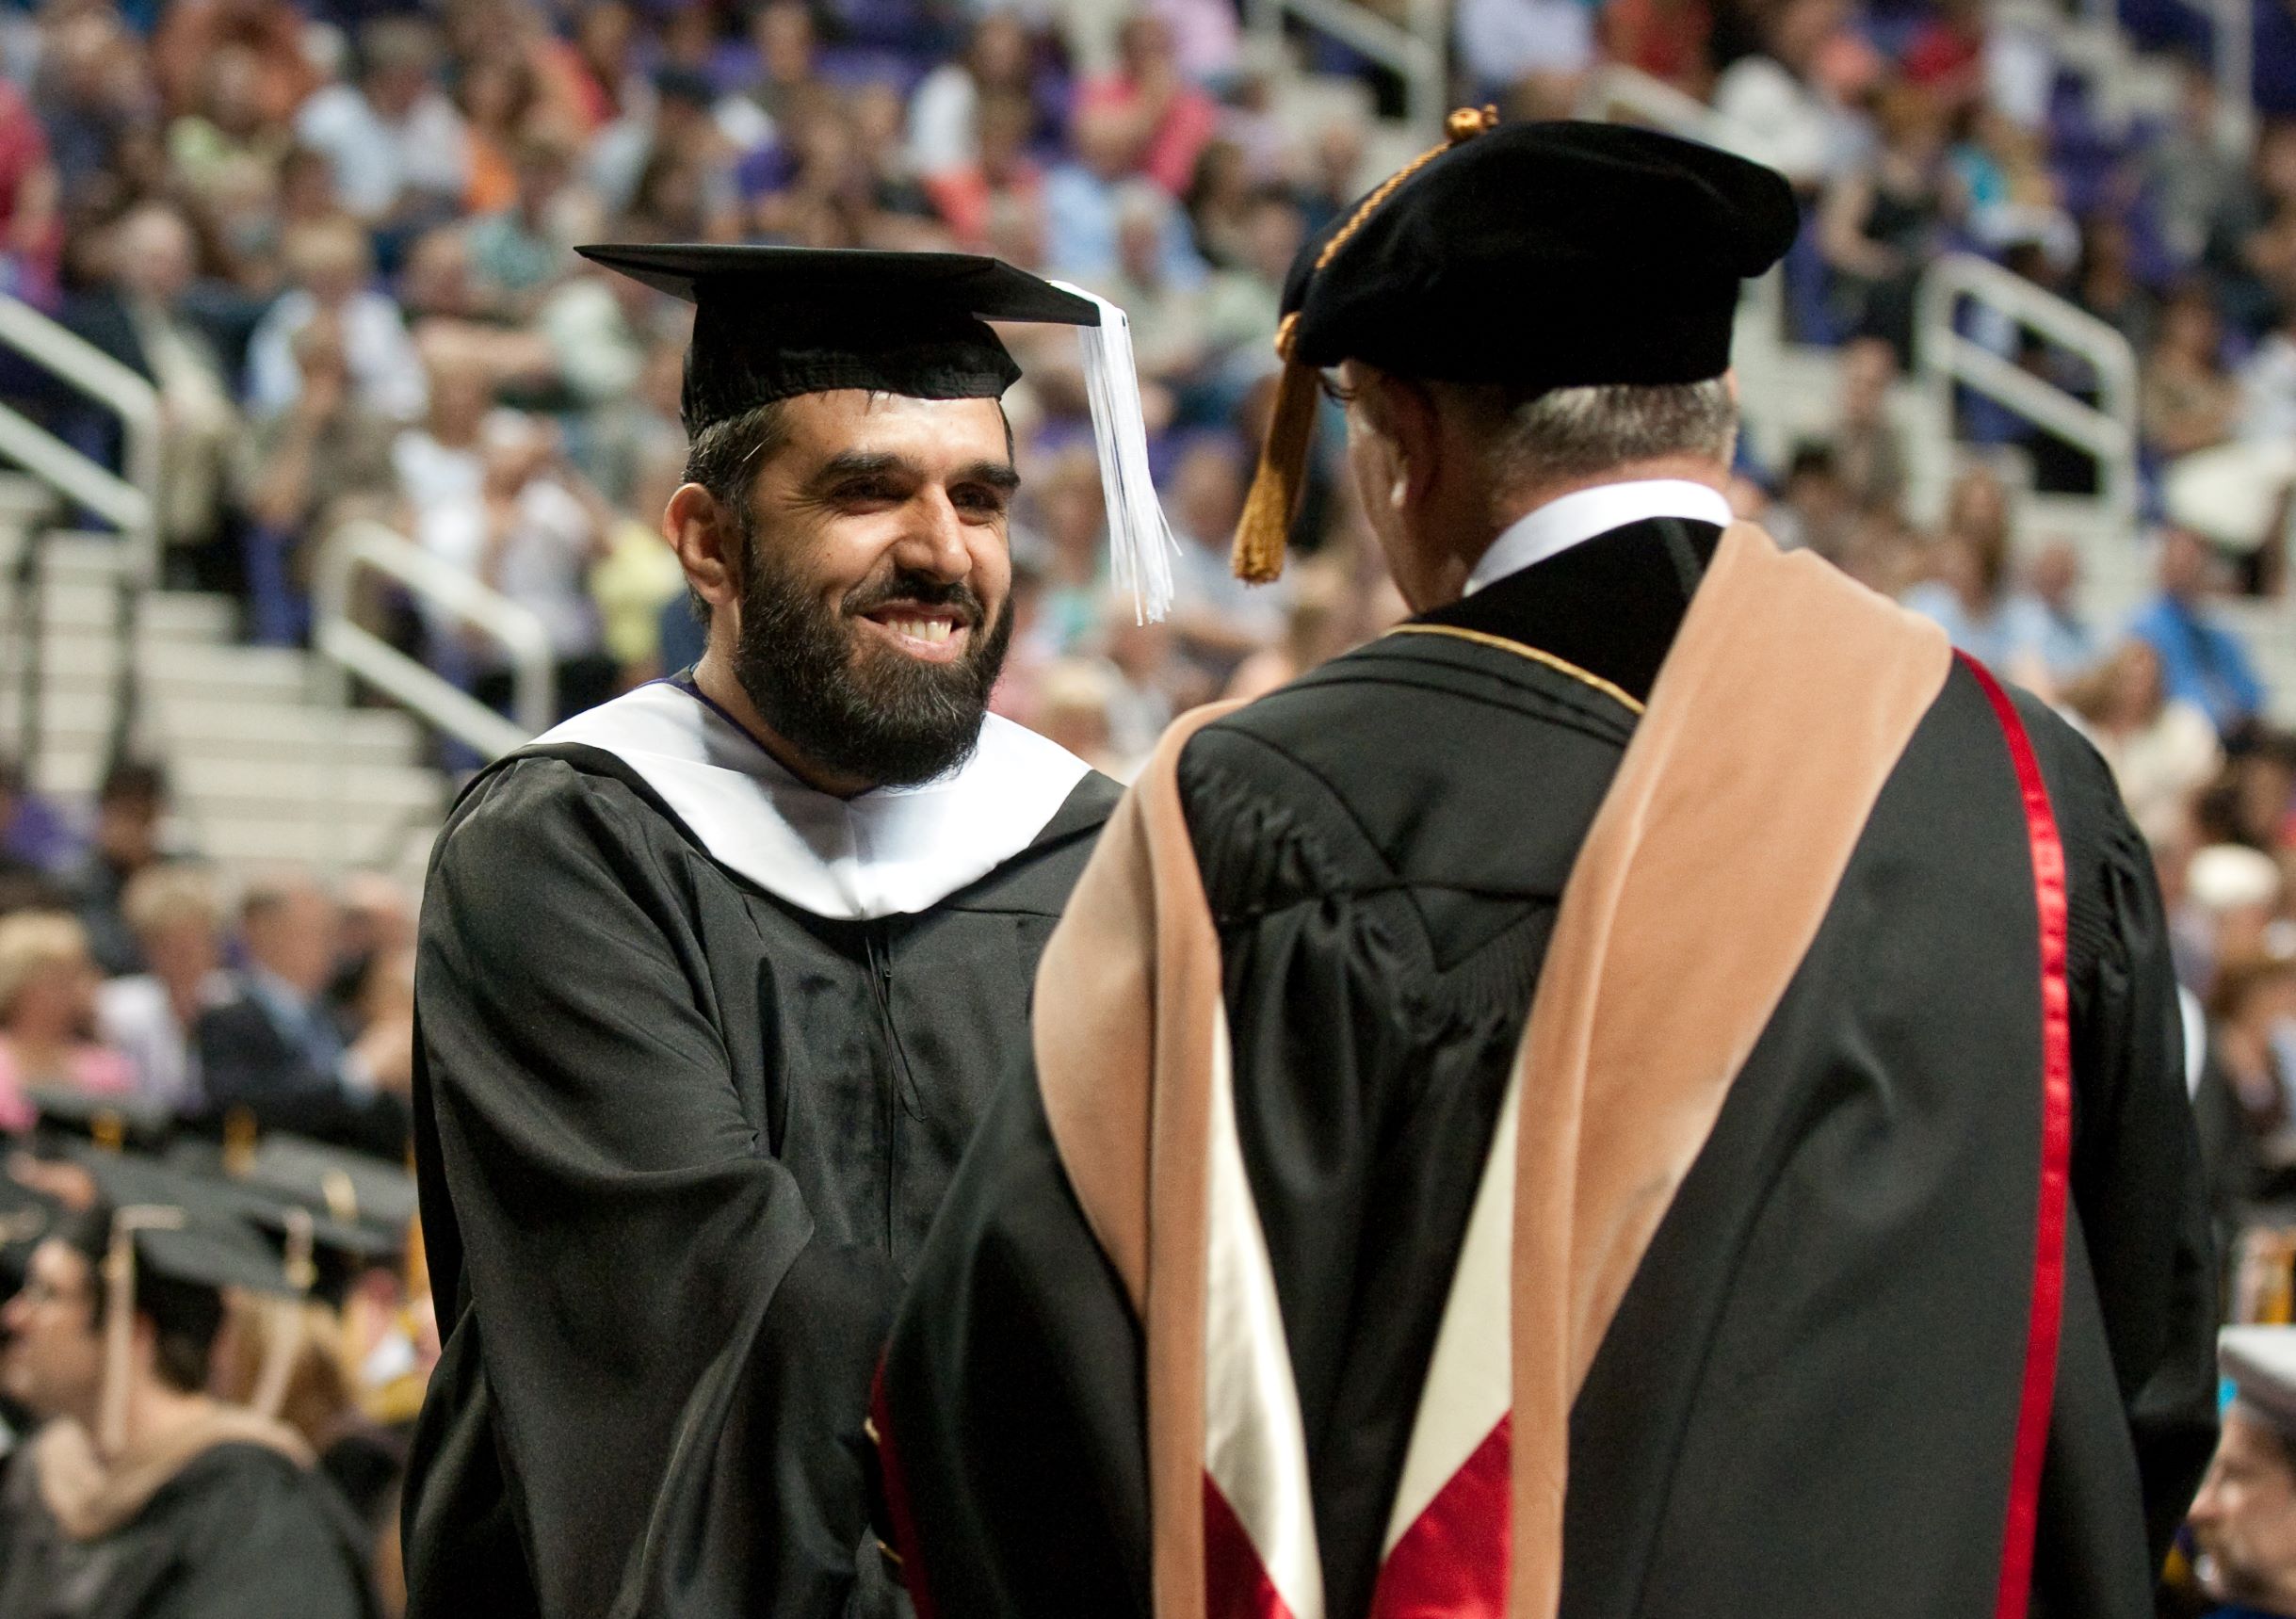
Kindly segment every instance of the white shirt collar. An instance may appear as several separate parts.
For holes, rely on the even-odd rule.
[[[538,738],[537,747],[574,743],[613,753],[643,777],[720,863],[793,904],[824,917],[857,920],[926,911],[1027,849],[1059,811],[1090,767],[1063,748],[997,715],[987,715],[977,750],[966,763],[946,776],[908,788],[880,788],[842,801],[800,781],[731,720],[678,684],[658,680],[577,716]]]
[[[1678,479],[1647,479],[1602,485],[1566,494],[1535,509],[1501,533],[1472,570],[1463,593],[1470,595],[1504,577],[1549,559],[1580,542],[1629,524],[1662,517],[1673,517],[1728,526],[1735,519],[1727,501],[1720,493],[1703,484]]]

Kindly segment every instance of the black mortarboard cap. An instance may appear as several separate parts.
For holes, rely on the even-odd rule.
[[[707,244],[590,245],[575,250],[594,262],[697,305],[687,364],[682,414],[689,433],[771,401],[806,393],[855,388],[924,398],[998,397],[1021,374],[987,319],[1098,326],[1101,317],[1093,302],[995,259],[967,254]]]
[[[276,1198],[293,1202],[341,1225],[364,1227],[401,1244],[417,1213],[418,1196],[413,1176],[403,1166],[361,1153],[291,1136],[273,1134],[261,1140],[242,1180]]]
[[[1302,247],[1285,282],[1276,348],[1286,364],[1269,437],[1236,539],[1237,575],[1260,583],[1279,574],[1315,415],[1314,371],[1352,358],[1413,379],[1502,385],[1519,398],[1567,386],[1689,383],[1725,372],[1741,283],[1778,263],[1794,237],[1799,217],[1789,186],[1776,171],[1706,145],[1631,126],[1567,121],[1500,125],[1492,109],[1454,111],[1446,139],[1369,193]]]
[[[148,1158],[90,1154],[83,1159],[96,1182],[100,1204],[91,1216],[73,1222],[74,1242],[100,1268],[112,1237],[124,1221],[131,1230],[137,1272],[139,1305],[158,1317],[168,1314],[163,1300],[167,1291],[216,1292],[234,1287],[279,1297],[297,1293],[276,1251],[248,1217],[244,1201],[232,1190]]]
[[[129,1095],[103,1094],[64,1088],[34,1088],[25,1094],[36,1114],[35,1139],[54,1144],[85,1141],[113,1151],[153,1151],[165,1144],[174,1127],[174,1116],[164,1107]]]
[[[1498,125],[1443,149],[1368,209],[1352,208],[1302,251],[1286,282],[1283,311],[1297,315],[1288,357],[1318,368],[1356,358],[1409,377],[1502,384],[1523,396],[1568,385],[1681,383],[1707,380],[1725,371],[1741,283],[1775,266],[1794,239],[1799,217],[1789,185],[1772,170],[1712,147],[1634,126],[1567,121]]]

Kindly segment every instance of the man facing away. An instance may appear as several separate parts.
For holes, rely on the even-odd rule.
[[[988,1093],[1020,1052],[1034,964],[1117,790],[1069,753],[985,711],[1010,634],[1007,506],[1016,481],[999,396],[1018,372],[982,317],[1090,321],[1092,304],[993,261],[950,255],[663,247],[590,249],[590,257],[699,302],[684,397],[691,461],[663,522],[710,622],[700,664],[579,716],[478,779],[446,827],[426,892],[417,987],[416,1155],[428,1257],[446,1338],[414,1441],[403,1518],[413,1618],[888,1614],[899,1600],[866,1529],[863,1432],[868,1378],[898,1290]]]
[[[1238,539],[1239,569],[1277,563],[1320,366],[1347,407],[1350,467],[1415,619],[1250,706],[1177,724],[1110,822],[1042,966],[1030,1079],[1001,1094],[958,1177],[895,1327],[877,1409],[888,1509],[918,1610],[945,1619],[1084,1613],[1358,1619],[1439,1612],[1650,1619],[2150,1615],[2155,1570],[2210,1442],[2210,1240],[2183,1089],[2169,947],[2145,850],[2097,757],[2036,702],[2006,693],[1928,624],[1742,525],[1722,498],[1736,425],[1728,337],[1741,281],[1775,264],[1795,228],[1787,186],[1756,165],[1641,130],[1453,116],[1452,137],[1306,247],[1285,292],[1284,397]]]

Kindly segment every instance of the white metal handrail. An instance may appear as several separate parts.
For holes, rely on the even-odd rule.
[[[1331,36],[1398,73],[1405,81],[1406,119],[1415,129],[1431,133],[1440,127],[1446,109],[1448,0],[1405,0],[1407,23],[1399,24],[1355,0],[1246,0],[1246,19],[1253,31],[1271,39],[1278,35],[1285,13]]]
[[[156,581],[161,458],[161,417],[158,392],[147,379],[15,297],[0,295],[0,342],[116,413],[121,422],[124,476],[112,473],[20,413],[0,406],[0,450],[35,478],[104,518],[129,542],[130,575],[138,586]]]
[[[517,749],[549,727],[555,718],[556,672],[553,651],[543,621],[532,609],[494,590],[465,570],[445,561],[373,519],[353,519],[333,530],[320,552],[314,579],[315,651],[343,675],[354,675],[389,696],[440,731],[493,760]],[[369,571],[396,580],[427,605],[479,631],[505,649],[512,672],[512,718],[506,719],[353,620],[350,610],[357,578]]]
[[[1917,300],[1916,355],[1919,384],[1941,443],[1951,443],[1954,390],[1958,384],[1986,397],[2094,456],[2100,468],[2100,499],[2110,515],[2132,535],[2138,515],[2138,367],[2134,349],[2117,329],[1981,256],[1957,252],[1938,258],[1924,274]],[[2097,399],[2094,404],[2045,382],[1957,330],[1954,318],[1964,300],[1970,300],[2087,361],[2097,378]]]

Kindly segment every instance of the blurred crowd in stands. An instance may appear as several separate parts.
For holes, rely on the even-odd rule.
[[[0,9],[0,283],[152,381],[163,402],[165,581],[231,596],[249,640],[292,645],[309,637],[314,555],[346,517],[375,516],[537,612],[548,633],[566,712],[691,662],[701,642],[657,519],[686,460],[677,407],[688,310],[572,254],[582,241],[709,240],[982,251],[1095,288],[1131,313],[1159,486],[1181,549],[1174,616],[1144,626],[1108,584],[1100,484],[1074,336],[1043,327],[1008,334],[1027,377],[1008,398],[1025,483],[1012,530],[1018,629],[996,706],[1122,777],[1177,711],[1215,696],[1258,694],[1378,632],[1403,613],[1338,468],[1337,421],[1327,418],[1285,581],[1251,591],[1229,576],[1227,547],[1269,398],[1280,284],[1298,245],[1381,176],[1371,117],[1403,110],[1402,83],[1329,39],[1247,36],[1233,0],[46,0]],[[2296,749],[2224,605],[2234,596],[2286,603],[2287,478],[2296,477],[2296,8],[2258,0],[2256,134],[2228,146],[2210,72],[2185,56],[2175,115],[2126,127],[2101,113],[2039,27],[1956,0],[1456,0],[1453,83],[1517,117],[1567,112],[1603,62],[1631,65],[1722,113],[1732,140],[1792,178],[1809,222],[1784,276],[1784,320],[1795,339],[1835,348],[1839,395],[1822,432],[1741,463],[1737,509],[1946,624],[1957,642],[2063,705],[2109,759],[2159,860],[2192,1017],[2192,1067],[2229,1240],[2296,1187]],[[0,1133],[33,1141],[36,1094],[63,1088],[204,1121],[252,1105],[267,1124],[392,1159],[403,1154],[412,1038],[412,896],[384,877],[272,872],[228,886],[179,835],[160,769],[122,760],[89,805],[53,802],[0,771]],[[2094,490],[2093,455],[1976,399],[1960,408],[1975,453],[1948,487],[1921,488],[1892,392],[1910,369],[1921,271],[1948,250],[1991,257],[2124,334],[2141,358],[2143,532],[2062,536],[2029,519],[2033,495]],[[410,600],[376,591],[354,603],[360,618],[486,701],[509,694],[500,651]],[[418,1368],[423,1334],[347,1333],[331,1399],[363,1410]],[[119,431],[106,413],[0,357],[0,391],[116,465]],[[2098,397],[2103,380],[2032,333],[1977,321],[1968,335],[2076,397]],[[2158,589],[2134,616],[2098,616],[2081,587],[2099,542],[2145,558]],[[2123,24],[2171,55],[2207,44],[2174,0],[2126,0]]]

